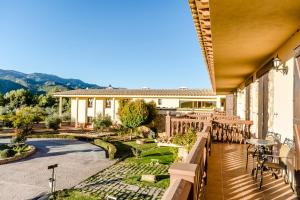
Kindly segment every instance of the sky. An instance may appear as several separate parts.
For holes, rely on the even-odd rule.
[[[54,74],[66,78],[77,78],[87,82],[105,86],[110,84],[115,87],[138,88],[144,87],[157,88],[176,88],[185,86],[191,88],[211,88],[206,67],[203,61],[202,55],[187,0],[62,0],[0,0],[0,68],[20,71],[26,73],[36,72]]]

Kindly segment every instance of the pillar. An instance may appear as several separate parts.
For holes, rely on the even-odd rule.
[[[59,115],[61,118],[62,114],[62,99],[63,101],[62,97],[59,97]]]
[[[166,119],[165,126],[166,135],[168,138],[171,137],[171,118],[170,113],[171,112],[167,111]]]
[[[113,98],[112,101],[112,119],[114,122],[116,118],[115,115],[116,115],[115,110],[115,98]]]
[[[78,125],[78,105],[79,105],[78,101],[78,97],[76,97],[76,113],[75,117],[76,115],[75,120],[75,126],[77,129]]]

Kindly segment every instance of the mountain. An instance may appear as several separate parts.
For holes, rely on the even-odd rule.
[[[82,81],[78,79],[67,79],[59,77],[55,75],[46,74],[42,73],[35,73],[27,74],[20,72],[12,70],[4,70],[0,69],[0,93],[5,93],[11,90],[19,89],[24,88],[29,90],[34,93],[43,93],[60,90],[82,89],[87,88],[100,89],[106,87],[99,86],[95,84],[90,84]]]

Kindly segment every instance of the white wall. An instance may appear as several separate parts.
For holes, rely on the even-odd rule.
[[[246,100],[245,95],[246,97],[245,93],[246,95],[245,87],[244,89],[238,92],[237,93],[237,117],[238,115],[241,119],[245,119],[245,104]]]
[[[86,111],[87,103],[87,99],[79,99],[78,102],[78,123],[86,123]]]
[[[294,63],[294,59],[290,58],[286,63],[289,68],[288,74],[287,75],[283,75],[283,74],[279,72],[275,72],[274,75],[274,114],[273,118],[274,122],[272,127],[274,132],[281,134],[282,140],[287,137],[288,138],[293,139],[293,77]]]
[[[76,98],[72,98],[71,101],[71,122],[75,122],[76,120],[77,114],[76,110],[77,112],[77,105]]]

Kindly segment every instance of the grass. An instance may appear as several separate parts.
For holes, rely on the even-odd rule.
[[[50,196],[49,200],[81,200],[97,200],[98,198],[96,196],[80,192],[81,191],[73,190],[60,190],[62,191],[57,191],[55,195],[55,199],[53,196]]]
[[[134,176],[130,176],[122,180],[125,182],[125,183],[135,185],[142,186],[149,186],[162,188],[166,188],[168,187],[170,183],[170,179],[169,175],[156,175],[157,182],[153,183],[140,181],[141,180],[141,176],[139,175],[132,175]]]
[[[160,164],[168,165],[174,162],[174,155],[172,151],[173,148],[171,147],[156,147],[158,148],[153,148],[148,150],[144,150],[141,154],[140,158],[132,157],[126,159],[125,161],[130,162],[134,162],[138,164],[141,163],[151,163],[153,159],[157,159]]]

